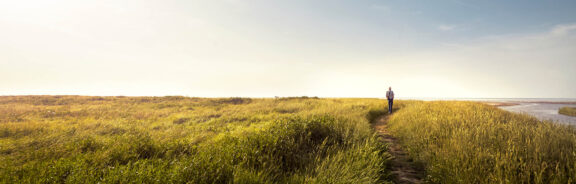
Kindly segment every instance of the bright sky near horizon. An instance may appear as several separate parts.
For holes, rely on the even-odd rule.
[[[576,0],[541,1],[537,0],[434,0],[335,0],[331,1],[309,0],[52,0],[0,0],[0,95],[109,95],[150,96],[179,95],[209,97],[242,96],[251,97],[294,96],[349,97],[383,97],[389,85],[399,97],[474,98],[576,98]]]

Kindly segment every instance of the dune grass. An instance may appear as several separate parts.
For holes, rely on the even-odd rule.
[[[338,99],[292,98],[264,99],[228,98],[142,97],[32,96],[0,97],[0,183],[378,183],[387,182],[385,167],[388,155],[368,123],[386,108],[384,101],[375,99]]]
[[[386,165],[390,156],[371,128],[369,123],[386,113],[386,101],[376,99],[339,99],[293,98],[262,99],[232,98],[140,97],[30,96],[0,97],[0,164],[0,183],[301,183],[389,183]],[[399,138],[402,145],[416,160],[426,166],[428,175],[426,181],[433,183],[576,183],[576,131],[573,127],[540,121],[529,116],[510,113],[487,105],[471,102],[430,102],[398,101],[389,123],[390,132]]]
[[[407,151],[418,161],[426,165],[428,176],[427,180],[432,183],[576,183],[576,131],[574,127],[547,122],[542,122],[530,116],[510,113],[488,105],[471,102],[421,102],[404,107],[395,113],[391,118],[389,124],[392,133],[398,137]]]
[[[560,108],[558,113],[561,114],[571,116],[575,116],[576,118],[576,107],[564,107]]]

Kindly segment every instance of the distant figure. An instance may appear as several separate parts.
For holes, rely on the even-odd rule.
[[[388,105],[389,107],[388,112],[391,113],[392,113],[392,109],[394,96],[394,92],[390,89],[392,88],[390,86],[389,89],[386,93],[386,97],[388,101]]]

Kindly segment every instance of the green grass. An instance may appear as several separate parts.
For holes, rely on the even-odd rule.
[[[576,131],[574,127],[547,122],[542,122],[530,116],[510,113],[488,105],[470,102],[423,102],[410,105],[397,111],[390,119],[390,131],[400,139],[404,147],[416,160],[425,164],[428,176],[427,180],[432,183],[576,183]]]
[[[217,99],[176,97],[94,97],[72,96],[18,96],[0,98],[0,183],[247,183],[377,183],[386,182],[385,164],[388,157],[384,146],[376,137],[369,124],[378,114],[378,109],[387,109],[384,100],[368,99],[328,99],[306,98],[253,99],[241,98],[221,98]]]
[[[385,169],[390,156],[369,125],[386,113],[386,101],[376,99],[325,99],[301,97],[269,99],[227,98],[137,97],[33,96],[0,97],[0,183],[389,183],[390,170]],[[470,102],[435,102],[397,101],[389,124],[390,132],[397,136],[407,152],[426,167],[427,181],[431,183],[576,183],[576,131],[574,127],[541,121],[529,116],[510,113],[488,105]]]
[[[574,107],[563,107],[559,109],[559,114],[562,114],[570,116],[575,116],[576,118],[576,108]]]

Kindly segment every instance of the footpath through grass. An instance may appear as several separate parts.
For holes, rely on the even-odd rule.
[[[547,122],[542,122],[530,116],[510,113],[488,105],[472,102],[448,102],[440,101],[415,103],[405,107],[396,112],[391,118],[388,125],[391,132],[400,139],[405,149],[417,160],[425,163],[428,176],[427,181],[435,183],[576,183],[576,131],[574,127]]]
[[[369,124],[385,113],[386,101],[376,99],[331,99],[297,98],[259,99],[236,98],[128,97],[34,96],[0,97],[0,183],[301,183],[387,183],[390,172],[385,168],[390,155]],[[484,104],[469,102],[418,102],[398,101],[387,127],[412,157],[426,166],[427,180],[432,183],[576,183],[576,131],[574,127],[539,121],[529,116],[510,113]]]
[[[0,183],[379,183],[384,182],[386,158],[384,145],[377,139],[369,123],[386,109],[384,101],[375,99],[325,99],[301,98],[257,99],[235,98],[216,99],[173,97],[93,97],[71,96],[22,96],[18,97],[0,97]]]

